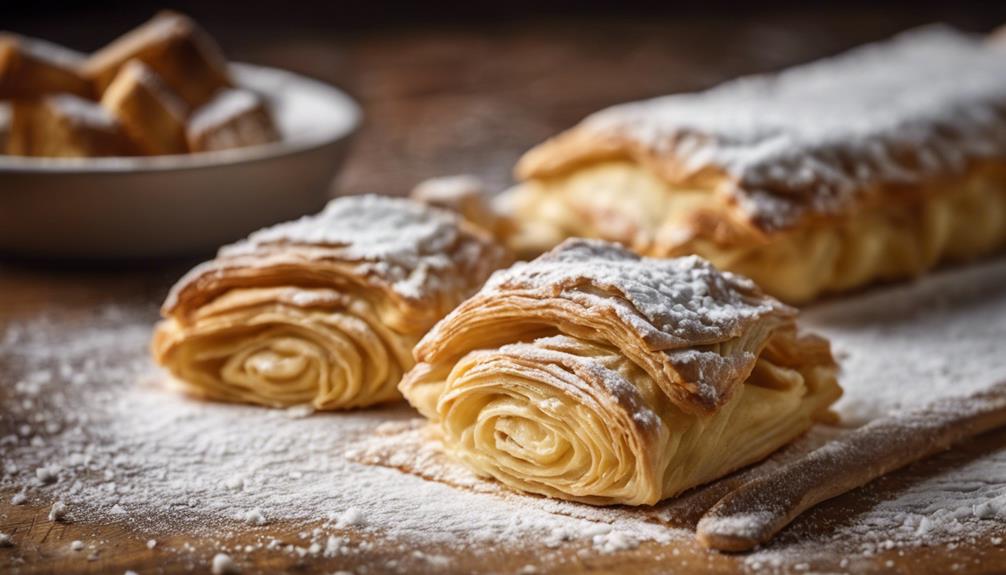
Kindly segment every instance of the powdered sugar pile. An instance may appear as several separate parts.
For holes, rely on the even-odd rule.
[[[350,532],[404,544],[402,555],[429,567],[450,563],[444,553],[468,553],[540,545],[544,562],[553,548],[573,546],[599,556],[654,543],[674,552],[692,545],[691,532],[661,524],[658,510],[606,509],[484,490],[486,483],[469,476],[454,478],[461,489],[387,468],[356,463],[345,453],[376,433],[380,425],[406,425],[416,415],[404,405],[338,414],[311,413],[310,409],[273,410],[194,401],[162,390],[146,349],[156,310],[120,305],[70,320],[40,317],[6,326],[0,338],[0,358],[10,379],[0,382],[0,447],[4,454],[0,492],[13,504],[27,502],[47,509],[62,502],[62,521],[122,522],[157,544],[161,533],[189,533],[208,538],[229,531],[267,530],[278,524],[304,524],[304,544],[294,546],[264,537],[251,551],[324,557],[365,551],[370,543],[351,539]],[[805,325],[832,337],[846,365],[842,380],[848,394],[838,408],[847,422],[867,420],[891,407],[923,403],[932,397],[979,389],[1006,374],[1000,342],[1006,341],[1006,260],[943,273],[912,286],[888,288],[809,311]],[[933,461],[931,473],[907,485],[884,479],[861,493],[865,504],[844,521],[822,530],[812,516],[798,522],[774,544],[745,558],[747,569],[788,568],[830,553],[849,553],[852,563],[929,544],[959,544],[1002,537],[1006,499],[1006,449],[999,448],[977,455],[954,451]],[[412,557],[411,549],[441,548]],[[236,559],[248,549],[224,549]]]

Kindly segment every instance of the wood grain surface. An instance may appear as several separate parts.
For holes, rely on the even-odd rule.
[[[755,18],[737,19],[692,14],[678,18],[603,18],[410,27],[326,34],[320,27],[249,37],[234,23],[208,24],[236,59],[285,67],[347,87],[364,104],[366,119],[351,158],[332,192],[402,194],[424,177],[454,173],[475,173],[501,189],[509,183],[509,171],[520,152],[597,108],[624,100],[705,87],[739,74],[773,69],[823,56],[933,19],[948,19],[978,31],[998,24],[986,15],[862,8],[822,13],[779,11]],[[206,572],[213,549],[200,539],[177,534],[158,536],[155,549],[145,547],[149,534],[133,531],[128,524],[54,523],[46,519],[48,509],[10,505],[10,491],[0,493],[0,532],[12,535],[16,545],[0,549],[0,573],[173,573]],[[0,260],[0,326],[45,314],[58,323],[107,302],[152,311],[172,282],[196,260],[90,264],[9,259]],[[837,529],[877,502],[929,476],[989,452],[1006,449],[1006,431],[983,436],[959,449],[914,465],[811,510],[780,536],[780,545],[791,543],[801,532]],[[563,558],[542,569],[560,572],[732,573],[744,570],[744,557],[704,551],[696,544],[671,547],[647,543],[634,550],[606,556],[580,557],[576,544],[562,551]],[[1006,546],[996,546],[984,538],[957,545],[883,551],[854,567],[856,572],[940,573],[1006,573]],[[302,558],[289,554],[258,554],[242,560],[243,573],[330,573],[341,569],[378,574],[385,559],[402,557],[403,549],[375,540],[370,552],[339,558]],[[449,549],[415,549],[450,556],[450,567],[410,564],[408,572],[514,572],[535,561],[543,547],[530,541],[526,546],[493,556],[473,558]],[[810,560],[779,566],[782,571],[838,571],[843,557],[824,551]],[[274,524],[262,529],[284,542],[297,542],[302,526]],[[78,538],[96,546],[79,553],[69,551],[69,542]],[[239,530],[219,535],[221,541],[240,542],[250,537]],[[5,416],[0,421],[0,436],[20,423]],[[0,401],[10,379],[0,363]]]

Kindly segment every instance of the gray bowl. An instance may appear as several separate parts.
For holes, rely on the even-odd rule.
[[[361,110],[347,95],[331,86],[286,71],[235,63],[231,68],[238,84],[258,91],[268,101],[282,135],[281,142],[235,150],[175,156],[71,159],[59,158],[31,158],[0,155],[0,252],[10,255],[100,259],[161,257],[206,252],[269,224],[318,211],[328,199],[330,185],[345,156],[349,138],[361,121]]]

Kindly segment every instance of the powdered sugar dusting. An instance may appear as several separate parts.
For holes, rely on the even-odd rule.
[[[269,525],[305,523],[303,546],[264,538],[254,553],[291,553],[306,558],[360,554],[365,545],[349,533],[405,543],[397,567],[443,568],[444,556],[415,549],[438,545],[452,553],[541,545],[540,562],[547,566],[551,552],[574,545],[596,556],[631,552],[633,545],[656,549],[667,568],[681,567],[686,555],[695,566],[691,531],[661,524],[676,514],[644,509],[601,508],[512,494],[455,466],[444,467],[436,483],[391,469],[358,464],[360,445],[386,433],[402,465],[436,470],[438,451],[427,442],[402,442],[396,426],[412,426],[416,414],[403,405],[338,414],[306,414],[196,401],[161,390],[146,348],[156,309],[122,304],[54,321],[42,316],[4,325],[0,338],[0,357],[6,378],[0,390],[0,491],[11,504],[31,504],[47,511],[62,501],[65,522],[124,522],[166,554],[170,539],[163,532],[213,537],[226,530],[257,530],[258,513]],[[1006,330],[1006,260],[941,273],[912,285],[879,289],[844,301],[821,305],[805,313],[813,330],[825,332],[846,358],[842,379],[847,395],[838,408],[848,423],[866,421],[891,408],[918,405],[934,397],[978,390],[999,378]],[[941,545],[942,553],[982,559],[956,546],[1003,543],[1006,447],[991,438],[980,451],[951,451],[907,475],[897,474],[861,491],[842,521],[825,524],[814,510],[769,546],[740,560],[749,571],[815,570],[815,565],[831,565],[830,572],[882,565],[884,554],[913,553],[926,545]],[[926,369],[928,358],[946,358],[946,370]],[[44,467],[56,481],[43,483],[36,472]],[[842,569],[834,568],[835,553],[848,557]],[[238,561],[246,551],[226,549]],[[206,570],[214,553],[204,556]]]
[[[261,97],[251,91],[242,89],[224,89],[219,92],[207,103],[197,109],[191,117],[188,128],[191,132],[202,133],[213,128],[230,121],[237,117],[250,112],[263,105]]]
[[[362,272],[379,276],[392,284],[395,291],[404,298],[419,299],[430,292],[446,291],[455,284],[467,283],[469,279],[456,277],[458,268],[475,268],[479,258],[485,256],[485,246],[466,237],[455,215],[408,200],[372,195],[339,198],[332,201],[321,213],[256,231],[246,240],[219,250],[222,257],[239,256],[282,245],[311,245],[335,248],[339,259],[358,262]]]
[[[473,300],[494,301],[498,298],[524,295],[541,300],[556,299],[555,306],[576,305],[592,316],[613,315],[661,361],[677,370],[686,384],[678,387],[675,396],[687,408],[706,408],[722,403],[742,380],[740,365],[750,364],[757,358],[751,353],[722,354],[705,346],[740,337],[759,322],[766,322],[774,328],[793,319],[795,310],[764,294],[748,279],[719,271],[708,262],[695,256],[672,259],[643,258],[616,244],[599,240],[569,239],[537,259],[495,273]],[[441,330],[449,331],[454,321],[463,322],[469,308],[463,307],[455,310],[426,336],[425,342],[438,340]],[[582,312],[565,312],[573,316]]]
[[[655,349],[669,349],[698,346],[738,336],[752,323],[772,314],[791,316],[795,313],[792,309],[765,295],[748,279],[718,270],[706,261],[696,256],[672,259],[643,258],[615,244],[599,240],[571,239],[530,263],[520,264],[496,273],[487,283],[482,294],[505,289],[550,290],[573,299],[587,299],[599,308],[609,308],[641,331]],[[607,296],[613,290],[632,306],[621,306],[622,298]]]
[[[405,199],[371,195],[336,198],[322,212],[260,230],[240,242],[221,248],[217,258],[195,267],[173,287],[162,308],[167,316],[180,307],[185,311],[212,299],[230,287],[229,278],[253,270],[273,271],[293,268],[301,270],[311,286],[320,281],[309,272],[312,265],[321,270],[317,275],[332,283],[342,278],[364,283],[389,296],[408,311],[420,316],[417,329],[423,331],[481,285],[491,272],[508,262],[506,250],[485,234],[469,226],[454,214]],[[233,283],[241,285],[243,280],[237,279]]]
[[[95,129],[104,130],[115,130],[118,126],[118,122],[105,108],[94,102],[69,94],[56,94],[47,96],[44,101],[72,122]]]
[[[0,484],[4,490],[23,491],[32,503],[60,502],[65,521],[127,521],[132,527],[152,534],[163,532],[213,536],[225,528],[251,529],[279,522],[322,524],[318,554],[325,551],[328,537],[350,530],[405,543],[446,546],[453,549],[507,547],[546,537],[591,545],[597,533],[614,533],[598,545],[611,550],[642,541],[666,541],[689,534],[654,525],[628,515],[614,517],[601,513],[586,518],[556,515],[533,501],[512,501],[466,492],[389,469],[353,463],[343,455],[347,448],[382,425],[415,416],[404,404],[380,409],[290,418],[285,411],[203,402],[173,394],[157,385],[160,375],[151,364],[146,349],[153,314],[110,308],[71,329],[42,319],[10,326],[0,341],[0,360],[10,363],[21,381],[3,401],[4,425],[27,420],[25,433],[10,428],[2,438],[6,466]],[[52,482],[39,481],[35,470],[57,464]]]
[[[727,191],[754,222],[768,229],[788,227],[810,213],[840,213],[849,208],[864,190],[875,185],[914,183],[934,176],[958,173],[975,161],[1006,156],[1006,59],[979,39],[942,27],[928,27],[834,57],[772,75],[741,78],[703,93],[671,96],[617,106],[590,116],[578,129],[605,137],[625,138],[653,155],[673,157],[684,177],[710,168],[727,172],[733,181]]]

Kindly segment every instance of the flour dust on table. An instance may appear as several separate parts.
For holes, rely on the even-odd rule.
[[[413,459],[397,463],[418,473],[359,463],[361,446],[394,430],[416,434],[415,413],[403,405],[335,414],[319,414],[306,407],[277,410],[197,401],[165,391],[146,351],[156,310],[132,306],[113,306],[67,320],[54,309],[47,315],[4,326],[0,338],[0,359],[12,379],[0,382],[0,448],[3,454],[0,509],[23,504],[53,510],[53,520],[72,523],[121,523],[151,548],[164,549],[172,535],[192,534],[216,545],[205,561],[222,552],[239,564],[254,553],[292,553],[306,557],[363,554],[378,540],[401,546],[401,559],[383,566],[384,571],[450,567],[452,556],[536,547],[536,562],[563,561],[560,547],[575,547],[580,557],[654,549],[664,562],[698,554],[690,531],[657,507],[649,509],[599,508],[506,493],[473,476],[451,475],[450,462]],[[837,407],[845,425],[858,425],[896,408],[911,407],[938,397],[972,392],[1006,378],[1006,259],[943,272],[915,284],[878,289],[844,301],[821,304],[805,313],[806,327],[830,337],[842,358],[845,395]],[[897,473],[865,488],[847,519],[819,530],[813,510],[772,544],[743,559],[749,571],[810,569],[821,554],[843,552],[848,570],[887,553],[908,553],[920,546],[968,547],[977,541],[1002,542],[1006,520],[1006,438],[1000,435],[989,450],[966,456],[954,449],[927,463],[922,478],[899,482]],[[271,525],[304,525],[298,541],[279,541],[268,535]],[[250,531],[263,533],[254,545],[233,546],[228,535]],[[422,478],[424,465],[442,465],[433,481]],[[16,533],[4,541],[18,546]]]

